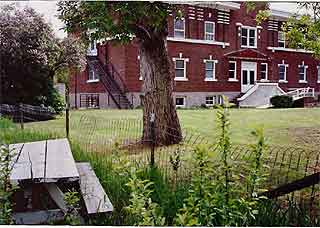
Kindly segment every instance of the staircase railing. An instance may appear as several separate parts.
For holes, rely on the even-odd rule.
[[[128,91],[120,75],[115,69],[113,66],[112,71],[108,70],[108,68],[103,66],[103,64],[96,58],[88,58],[88,61],[89,65],[99,72],[100,78],[100,80],[104,86],[107,90],[113,101],[114,101],[118,108],[124,108],[120,105],[122,104],[121,100],[124,100],[127,106],[127,107],[131,108],[133,106],[127,98],[125,93]],[[122,97],[123,99],[120,98]]]
[[[306,97],[315,97],[315,89],[313,88],[308,87],[306,88],[300,88],[293,91],[287,92],[286,95],[290,96],[294,99],[292,100],[296,100]]]
[[[115,80],[120,89],[122,93],[125,93],[129,91],[124,81],[124,80],[120,74],[116,69],[112,63],[110,62],[108,62],[106,66],[106,70],[108,71],[110,76]]]

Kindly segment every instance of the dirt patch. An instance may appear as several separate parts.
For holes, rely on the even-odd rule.
[[[320,145],[320,129],[317,127],[301,127],[297,128],[289,128],[289,134],[293,139],[295,144],[297,144],[301,146],[315,147],[319,147]]]

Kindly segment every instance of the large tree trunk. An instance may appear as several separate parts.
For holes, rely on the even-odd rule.
[[[168,55],[166,36],[162,36],[158,34],[152,34],[150,39],[145,39],[139,42],[140,48],[140,60],[141,62],[140,67],[141,75],[143,78],[143,86],[142,90],[144,94],[142,98],[143,110],[143,120],[144,124],[143,131],[143,140],[146,142],[151,140],[151,117],[154,113],[155,121],[154,120],[155,128],[155,139],[156,145],[167,145],[179,143],[182,139],[181,129],[172,95],[173,89],[173,75],[171,61]]]

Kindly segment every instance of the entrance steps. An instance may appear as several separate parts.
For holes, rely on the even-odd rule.
[[[237,99],[240,108],[241,107],[270,107],[270,98],[277,95],[284,95],[285,93],[278,85],[278,83],[256,83],[252,88],[247,91],[244,95]]]
[[[293,102],[294,101],[308,97],[310,97],[314,98],[315,96],[315,92],[314,88],[306,87],[308,88],[301,88],[288,92],[283,91],[279,86],[278,83],[256,83],[255,85],[244,94],[240,97],[237,100],[239,107],[247,107],[264,108],[268,108],[272,106],[270,102],[270,98],[277,95],[285,95],[290,96],[293,98]]]

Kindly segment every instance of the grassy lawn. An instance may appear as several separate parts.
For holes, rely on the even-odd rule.
[[[269,144],[297,146],[315,146],[319,142],[320,136],[320,108],[312,109],[231,109],[230,111],[232,142],[238,144],[244,144],[251,143],[252,139],[250,133],[254,128],[263,127]],[[142,110],[80,110],[71,112],[71,132],[79,136],[83,136],[89,128],[92,118],[96,119],[96,129],[94,134],[98,136],[104,136],[105,133],[112,134],[115,129],[110,128],[108,120],[133,119],[140,119],[142,115]],[[217,133],[216,110],[204,110],[178,110],[178,114],[183,128],[188,132],[197,132],[213,141],[216,140]],[[64,117],[62,116],[54,120],[43,122],[25,124],[27,128],[36,128],[40,129],[47,128],[51,130],[55,130],[63,133],[64,129]],[[82,121],[79,125],[80,118],[86,115],[86,121]],[[128,127],[129,129],[138,127],[133,125]]]

